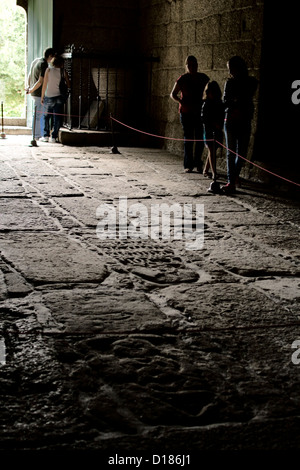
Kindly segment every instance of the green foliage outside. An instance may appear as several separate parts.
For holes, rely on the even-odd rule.
[[[16,0],[0,0],[0,101],[3,101],[4,117],[24,117],[25,113],[25,53],[26,31],[26,12],[20,7],[16,6]]]

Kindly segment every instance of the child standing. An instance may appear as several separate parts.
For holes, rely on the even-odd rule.
[[[204,176],[208,176],[209,169],[211,168],[213,181],[216,179],[216,150],[219,146],[218,142],[222,144],[223,138],[224,110],[224,106],[222,100],[222,93],[217,81],[210,81],[205,88],[203,97],[204,101],[202,108],[203,133],[206,146],[208,150],[208,155],[203,173]]]

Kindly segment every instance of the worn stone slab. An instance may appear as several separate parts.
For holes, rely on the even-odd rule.
[[[258,279],[252,283],[253,285],[263,290],[270,296],[279,301],[287,300],[288,301],[293,301],[297,304],[299,309],[300,297],[300,278],[286,277],[279,277],[274,276],[264,279]]]
[[[115,211],[116,231],[116,238],[119,238],[119,216],[120,202],[119,197],[113,200],[102,198],[100,194],[97,198],[95,194],[95,197],[91,196],[77,197],[53,197],[53,199],[59,207],[61,207],[80,222],[88,227],[96,227],[101,220],[101,207],[105,204],[109,204]],[[151,209],[152,199],[143,199],[144,195],[141,197],[143,198],[135,199],[128,198],[126,205],[128,212],[136,204],[141,203],[147,214],[143,215],[137,214],[136,216],[128,214],[126,222],[128,227],[130,226],[135,219],[138,219],[138,225],[141,225],[146,228],[150,239],[150,228],[152,223],[151,218]],[[174,227],[174,221],[172,217],[170,219],[170,228]],[[99,208],[100,212],[98,215],[97,213],[97,209]],[[156,227],[157,223],[152,225]],[[173,204],[172,200],[169,204]]]
[[[58,227],[54,220],[50,218],[46,211],[41,208],[35,201],[25,198],[0,198],[0,231],[15,230],[30,230],[35,231],[54,230],[58,230]]]
[[[246,237],[250,240],[262,246],[266,246],[279,252],[284,253],[288,256],[294,256],[299,259],[300,255],[299,240],[299,228],[290,224],[280,222],[275,225],[270,224],[252,225],[242,225],[234,228],[234,232],[239,235]]]
[[[131,363],[124,361],[122,376],[123,384],[135,373],[136,381],[125,386],[122,396],[131,412],[136,413],[133,405],[133,396],[138,397],[134,402],[141,412],[139,419],[145,424],[164,426],[165,432],[173,425],[193,426],[250,421],[256,419],[278,417],[288,407],[291,413],[296,412],[298,406],[289,399],[290,390],[286,391],[282,382],[277,380],[290,374],[291,384],[297,373],[291,362],[291,353],[289,349],[293,337],[289,330],[273,330],[269,338],[267,332],[262,332],[257,347],[247,345],[252,332],[238,332],[233,336],[225,333],[222,338],[219,332],[198,335],[192,339],[187,336],[174,344],[164,344],[163,349],[158,345],[144,343],[145,351],[139,350],[139,363],[130,369]],[[117,354],[122,345],[124,355],[126,346],[130,349],[130,339],[125,339],[115,344],[114,350]],[[263,371],[267,374],[272,363],[274,380],[269,381]],[[146,354],[151,358],[148,362],[144,362]],[[286,340],[278,344],[281,337]]]
[[[100,177],[96,175],[85,176],[81,175],[72,176],[73,180],[81,187],[85,187],[85,193],[92,192],[96,195],[100,195],[103,199],[108,200],[117,199],[122,196],[125,196],[129,199],[146,198],[150,198],[148,193],[135,186],[126,180],[120,177],[115,177],[107,175]]]
[[[182,178],[170,178],[169,175],[164,173],[158,169],[154,171],[149,171],[143,174],[139,174],[139,185],[143,185],[146,187],[153,197],[172,196],[172,195],[181,196],[191,196],[196,195],[200,192],[202,192],[202,188],[199,187],[198,182],[199,178],[199,174],[195,174],[195,181],[183,181]]]
[[[241,207],[241,212],[237,211],[231,212],[232,211],[216,212],[210,212],[208,216],[219,224],[226,227],[247,226],[252,226],[263,225],[266,230],[268,225],[275,225],[279,223],[277,219],[268,214],[264,214],[259,212],[247,210],[242,210]]]
[[[82,223],[88,227],[95,227],[96,234],[96,227],[100,222],[103,215],[104,204],[108,204],[115,212],[115,216],[116,238],[119,238],[120,224],[119,214],[120,206],[125,203],[120,203],[120,199],[109,200],[103,199],[99,194],[98,198],[93,196],[75,197],[52,197],[58,206]],[[127,209],[126,220],[128,239],[133,238],[130,231],[138,236],[138,230],[141,226],[144,230],[145,238],[151,238],[151,226],[158,234],[161,227],[161,222],[156,220],[152,221],[151,216],[151,204],[154,202],[150,199],[144,199],[143,198],[135,199],[128,198],[125,204]],[[166,220],[170,228],[170,238],[174,237],[174,219],[172,214],[172,216]],[[142,204],[142,213],[138,212],[138,206],[135,204]],[[182,224],[182,218],[177,219],[178,224]],[[170,206],[175,202],[170,201]],[[134,222],[136,222],[137,228],[135,228]],[[181,212],[183,215],[183,207]],[[99,214],[97,211],[99,207]]]
[[[222,238],[215,240],[211,237],[204,236],[204,246],[202,252],[210,263],[215,263],[224,269],[236,274],[249,277],[258,276],[278,275],[282,276],[287,275],[297,275],[299,272],[299,263],[292,259],[282,256],[280,252],[276,252],[264,245],[240,238],[236,235],[226,233]]]
[[[211,218],[214,220],[218,221],[219,214],[229,213],[234,219],[236,212],[241,213],[237,215],[241,217],[243,213],[248,212],[250,209],[239,204],[238,201],[232,200],[229,201],[228,199],[217,195],[217,197],[205,198],[204,203],[205,210],[205,214],[208,216],[215,213]]]
[[[198,266],[186,265],[184,258],[182,258],[175,248],[172,247],[168,241],[154,240],[149,239],[143,240],[138,239],[112,240],[100,240],[97,236],[96,231],[87,230],[81,232],[81,236],[87,243],[97,247],[97,251],[101,254],[110,258],[115,261],[115,270],[118,265],[124,269],[128,273],[132,273],[138,282],[142,281],[149,287],[152,285],[160,285],[177,284],[183,282],[189,282],[193,283],[199,279],[201,268]]]
[[[114,154],[103,155],[99,154],[97,160],[94,153],[94,158],[89,158],[90,163],[92,163],[93,167],[99,171],[108,173],[116,175],[124,175],[128,173],[131,174],[132,172],[132,166],[129,162],[127,155],[125,153],[120,155],[118,154],[114,155]],[[149,168],[145,168],[142,163],[137,160],[135,160],[133,166],[135,169],[140,170],[149,171]]]
[[[162,154],[164,161],[164,167],[169,164],[174,165],[174,160],[176,163],[178,168],[182,169],[181,165],[183,162],[183,157],[179,156],[160,149],[154,148],[145,147],[137,148],[132,147],[128,148],[122,148],[121,146],[120,151],[130,157],[138,158],[141,161],[145,161],[149,165],[158,164],[162,161]]]
[[[51,144],[53,143],[40,142],[39,140],[38,145],[38,147],[35,147],[31,148],[32,155],[35,157],[39,157],[41,159],[46,160],[50,160],[54,159],[59,158],[62,156],[67,155],[69,156],[70,152],[70,148],[67,146],[62,145],[59,143]],[[75,152],[73,153],[78,154],[82,154],[82,149],[78,152],[77,148],[74,148]]]
[[[107,271],[104,263],[98,254],[84,247],[78,242],[61,234],[55,233],[41,233],[38,235],[26,232],[17,232],[13,234],[2,234],[0,237],[0,251],[7,260],[23,275],[25,279],[35,284],[48,283],[81,283],[88,282],[101,283],[107,277]]]
[[[1,151],[0,160],[10,162],[13,160],[27,160],[32,154],[31,149],[29,146],[32,139],[28,136],[21,135],[19,136],[10,136],[5,139],[0,139],[0,145]]]
[[[91,336],[97,334],[121,334],[127,335],[131,333],[138,332],[150,333],[159,329],[163,331],[166,326],[165,318],[161,314],[160,310],[147,298],[143,292],[135,292],[130,289],[119,286],[104,285],[92,290],[84,290],[80,289],[64,290],[42,294],[41,300],[51,313],[51,316],[64,327],[64,333],[88,334]],[[62,311],[61,305],[65,305]]]
[[[66,179],[60,176],[56,175],[57,176],[42,176],[38,177],[34,176],[28,176],[26,179],[26,183],[41,193],[49,197],[54,196],[79,196],[83,194],[81,190],[76,187],[70,182]]]
[[[0,197],[4,197],[13,196],[11,197],[20,196],[25,196],[26,193],[21,181],[19,179],[15,178],[15,179],[6,180],[2,180],[1,182],[0,191]]]
[[[58,198],[54,197],[53,199],[59,207],[61,207],[66,211],[73,217],[75,218],[81,223],[88,227],[95,227],[95,231],[98,221],[99,221],[96,215],[97,209],[101,203],[102,204],[104,203],[99,199],[92,197],[85,197],[87,196],[79,197],[62,197],[64,196]]]
[[[259,198],[256,193],[252,191],[247,195],[241,195],[241,201],[244,202],[244,201],[253,208],[259,211],[273,216],[279,219],[281,222],[286,221],[289,223],[299,224],[300,220],[299,203],[299,198],[296,192],[294,198],[287,198],[283,193],[282,197],[278,197],[278,195],[268,195],[259,193]]]
[[[31,292],[33,288],[18,272],[1,260],[0,261],[0,279],[1,277],[0,298],[4,299],[8,297],[21,297],[25,296]]]
[[[171,308],[170,315],[174,316],[174,311],[177,311],[178,315],[190,322],[192,331],[193,327],[200,330],[210,330],[258,328],[267,328],[274,325],[280,326],[285,324],[298,325],[298,333],[300,333],[300,320],[298,316],[286,309],[286,304],[281,305],[275,297],[272,300],[271,296],[256,289],[261,283],[243,285],[240,283],[208,282],[210,283],[190,286],[191,285],[171,286],[159,291],[154,291],[148,294],[153,301],[162,307],[164,307],[164,311],[168,313],[167,307]]]
[[[55,161],[55,168],[57,168],[59,172],[67,176],[80,174],[81,175],[93,175],[112,174],[102,169],[102,165],[97,168],[93,165],[91,161],[87,159],[85,160],[83,155],[79,155],[72,158],[63,157]],[[53,161],[49,163],[53,165]]]
[[[45,163],[41,161],[33,160],[32,157],[26,161],[12,161],[10,164],[12,167],[20,177],[33,176],[38,177],[53,176],[57,176],[57,172],[50,166]]]
[[[9,163],[10,162],[1,161],[1,158],[0,161],[0,181],[2,182],[6,180],[15,179],[17,179],[17,177],[16,173],[11,167]]]

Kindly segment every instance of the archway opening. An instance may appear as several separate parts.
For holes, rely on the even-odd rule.
[[[0,99],[3,103],[4,117],[11,118],[25,118],[26,112],[25,86],[26,78],[26,38],[27,16],[23,8],[16,5],[16,0],[1,0],[0,5]]]

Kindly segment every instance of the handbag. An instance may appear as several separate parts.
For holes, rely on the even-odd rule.
[[[61,98],[64,104],[67,101],[69,94],[68,86],[67,85],[64,74],[64,69],[61,69],[61,78],[60,82],[59,87]]]

